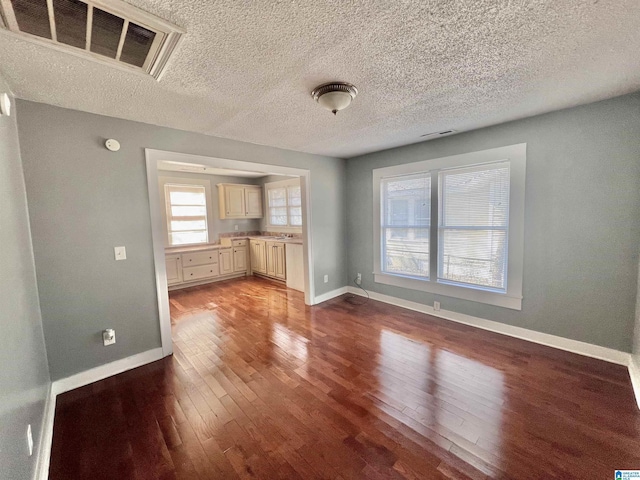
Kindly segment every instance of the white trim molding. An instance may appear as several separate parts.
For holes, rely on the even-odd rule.
[[[52,390],[55,396],[66,392],[124,372],[147,364],[161,359],[164,357],[162,348],[159,347],[90,369],[68,377],[54,381],[52,385]]]
[[[345,286],[328,292],[324,294],[315,297],[314,301],[314,305],[316,305],[327,301],[340,296],[344,294],[349,293],[349,287]]]
[[[49,471],[53,433],[56,399],[56,395],[53,390],[52,383],[49,387],[42,420],[38,450],[38,454],[34,479],[37,480],[47,480],[49,476]]]
[[[630,355],[629,364],[629,373],[637,404],[640,410],[640,354],[636,354],[634,355]]]
[[[369,291],[370,298],[378,301],[410,310],[419,312],[497,333],[570,352],[625,366],[630,366],[631,354],[617,350],[540,332],[468,315],[446,310],[435,310],[430,306],[374,292]],[[360,296],[365,296],[361,290],[354,287],[348,287],[348,292]]]

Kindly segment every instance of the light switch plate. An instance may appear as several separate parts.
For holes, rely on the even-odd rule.
[[[115,259],[116,260],[124,260],[127,258],[126,255],[126,249],[123,245],[118,247],[114,247]]]

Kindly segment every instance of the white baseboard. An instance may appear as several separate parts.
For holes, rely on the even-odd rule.
[[[56,400],[56,396],[53,391],[52,385],[50,384],[45,404],[37,452],[37,459],[34,480],[47,480],[49,475],[49,468],[52,442]]]
[[[99,366],[53,382],[52,389],[55,395],[57,395],[95,382],[103,379],[147,364],[161,359],[163,356],[162,348],[157,348]]]
[[[435,310],[430,306],[374,292],[369,292],[370,298],[378,301],[427,314],[490,331],[567,351],[621,365],[629,366],[631,354],[613,349],[527,329],[446,310]],[[362,290],[352,287],[348,287],[348,293],[364,296]]]
[[[328,292],[324,294],[315,297],[311,305],[316,305],[337,297],[344,294],[349,292],[349,287],[345,286]]]
[[[630,355],[629,368],[629,373],[634,391],[637,404],[640,410],[640,354]]]

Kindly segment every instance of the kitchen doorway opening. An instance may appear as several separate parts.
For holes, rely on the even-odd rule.
[[[310,170],[164,151],[145,149],[160,329],[164,357],[173,353],[172,330],[169,291],[255,276],[283,287],[304,292],[304,304],[315,304],[311,229],[310,186]]]

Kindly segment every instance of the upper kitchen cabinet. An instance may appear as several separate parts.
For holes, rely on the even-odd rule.
[[[249,218],[263,218],[262,199],[262,190],[261,186],[237,184],[218,184],[220,219]]]

